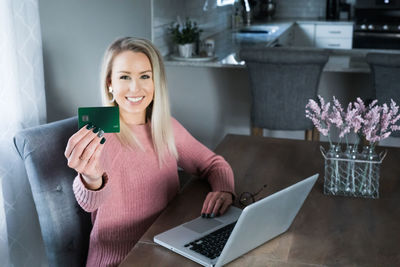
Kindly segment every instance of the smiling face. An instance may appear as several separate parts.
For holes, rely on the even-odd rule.
[[[119,106],[120,111],[120,115],[127,124],[142,124],[146,123],[146,110],[149,105],[153,101],[154,93],[153,70],[149,59],[144,53],[128,51],[123,51],[114,58],[111,73],[111,80],[109,84],[112,87],[115,100]]]

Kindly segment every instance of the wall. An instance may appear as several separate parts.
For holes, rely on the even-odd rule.
[[[326,0],[278,0],[280,1],[275,1],[277,5],[276,9],[275,18],[308,18],[312,19],[319,18],[325,18],[326,10]]]
[[[248,87],[248,75],[245,69],[193,67],[166,66],[167,73],[168,85],[170,96],[172,115],[185,126],[192,135],[205,145],[212,149],[218,144],[227,133],[249,134],[250,121],[249,117],[250,111],[250,91]]]
[[[101,105],[101,99],[99,91],[99,76],[101,60],[104,52],[109,44],[118,37],[133,36],[151,38],[151,0],[120,0],[116,1],[102,0],[71,0],[67,1],[61,0],[39,0],[39,6],[42,34],[45,77],[45,83],[47,103],[47,114],[49,122],[76,115],[78,106],[94,106]]]
[[[197,22],[199,26],[203,31],[200,38],[203,39],[221,31],[231,26],[231,19],[232,5],[217,7],[216,0],[193,0],[189,1],[185,0],[153,0],[153,33],[152,40],[161,52],[163,56],[168,55],[174,48],[168,33],[168,28],[171,24],[173,22],[177,20],[177,16],[180,16],[181,20],[185,22],[186,16]]]

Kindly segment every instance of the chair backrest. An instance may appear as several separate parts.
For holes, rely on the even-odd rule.
[[[67,161],[64,155],[65,148],[69,138],[78,130],[78,124],[77,117],[60,121],[39,126],[21,131],[14,138],[15,146],[24,163],[31,188],[32,193],[39,219],[40,226],[49,266],[84,266],[86,262],[91,226],[92,228],[90,214],[83,211],[77,203],[72,190],[72,182],[77,173],[67,166]]]
[[[289,48],[245,48],[240,51],[240,58],[244,60],[248,68],[252,95],[251,121],[254,127],[265,128],[271,130],[309,130],[313,128],[312,122],[305,117],[305,107],[309,99],[316,99],[319,81],[322,70],[328,59],[328,55],[326,51],[319,49]]]
[[[398,104],[400,104],[400,54],[373,53],[369,53],[367,56],[367,61],[371,67],[372,73],[371,73],[374,85],[375,94],[376,98],[380,104],[386,103],[390,105],[390,100],[392,99]],[[395,137],[400,137],[400,132],[396,132],[391,135]]]

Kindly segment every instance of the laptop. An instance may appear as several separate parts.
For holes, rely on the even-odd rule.
[[[193,220],[178,226],[160,234],[154,236],[154,242],[190,259],[204,266],[221,266],[226,264],[279,235],[285,232],[290,226],[316,181],[318,177],[318,173],[295,184],[258,201],[246,207],[242,210],[233,206],[232,205],[224,215],[212,219],[199,217]]]

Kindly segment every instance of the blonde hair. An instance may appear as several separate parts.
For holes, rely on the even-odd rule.
[[[167,86],[166,81],[165,70],[162,58],[159,52],[150,41],[141,38],[125,37],[116,40],[109,46],[104,55],[102,66],[100,81],[103,106],[119,106],[116,102],[110,102],[113,97],[108,88],[111,78],[113,62],[116,56],[122,52],[129,51],[145,54],[148,58],[152,67],[154,87],[154,95],[153,100],[147,108],[146,113],[146,119],[150,119],[151,123],[151,131],[154,149],[159,158],[160,168],[164,160],[165,153],[169,152],[173,156],[178,160],[178,155],[176,147],[172,128]],[[122,144],[128,146],[133,149],[139,147],[143,149],[139,141],[120,116],[120,131],[117,135]]]

